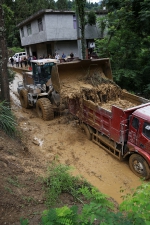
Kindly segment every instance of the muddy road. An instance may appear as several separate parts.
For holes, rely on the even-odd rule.
[[[41,161],[41,165],[48,166],[53,160],[57,160],[61,163],[69,165],[74,168],[73,172],[75,175],[80,174],[96,187],[102,192],[110,196],[115,199],[118,203],[122,203],[122,194],[119,190],[123,189],[125,193],[129,193],[131,189],[136,187],[141,184],[140,179],[133,174],[130,170],[127,161],[121,162],[111,156],[98,146],[87,139],[85,135],[82,131],[78,125],[77,121],[66,111],[63,115],[57,115],[53,121],[44,121],[38,118],[35,109],[24,109],[22,108],[18,99],[17,88],[17,82],[22,78],[20,74],[16,74],[16,78],[10,86],[11,92],[12,105],[12,109],[18,120],[18,124],[19,126],[27,137],[26,144],[30,152],[37,157]],[[33,171],[38,174],[46,173],[46,171],[42,171],[41,171],[40,167],[38,171]],[[29,163],[26,166],[26,170],[33,170]]]

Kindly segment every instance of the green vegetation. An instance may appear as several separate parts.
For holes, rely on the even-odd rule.
[[[12,82],[13,81],[15,76],[15,72],[13,70],[9,69],[8,70],[8,78],[9,82]]]
[[[123,1],[112,0],[110,1],[102,1],[105,3],[108,10],[108,15],[104,17],[98,19],[99,26],[102,30],[102,34],[108,34],[102,39],[96,39],[96,50],[99,57],[107,57],[111,59],[112,70],[113,72],[113,77],[116,83],[123,88],[133,92],[137,94],[138,93],[148,98],[150,97],[150,62],[149,58],[150,52],[150,2],[147,0],[143,1],[129,0]]]
[[[15,117],[9,107],[7,103],[3,101],[4,102],[0,102],[0,129],[2,130],[10,136],[15,136],[17,133],[17,125]]]
[[[21,184],[19,182],[17,177],[15,176],[13,177],[8,177],[7,180],[8,183],[16,187],[21,187]]]
[[[124,201],[120,204],[119,208],[116,208],[110,198],[106,195],[101,193],[94,187],[88,183],[80,177],[75,177],[71,175],[71,168],[65,165],[59,165],[55,163],[48,168],[47,178],[43,179],[46,192],[48,209],[44,210],[41,216],[41,223],[37,225],[95,225],[93,224],[102,225],[150,225],[150,217],[149,213],[150,209],[149,203],[150,193],[150,184],[143,182],[136,190],[132,190],[132,194],[128,194],[123,197]],[[71,206],[65,205],[59,208],[54,206],[60,203],[60,197],[63,192],[67,193],[73,196],[75,205]],[[28,225],[30,224],[29,220],[21,218],[20,223],[22,225]],[[31,197],[26,199],[29,202],[33,200]],[[54,195],[56,197],[49,197]]]
[[[11,190],[12,189],[6,186],[5,189],[7,191],[11,194],[13,194],[13,191]]]
[[[47,178],[44,179],[44,181],[46,185],[46,191],[47,203],[48,207],[51,207],[55,205],[58,200],[60,195],[62,192],[66,192],[69,193],[75,197],[77,197],[77,189],[82,185],[87,185],[87,182],[82,179],[82,178],[71,176],[70,175],[69,171],[71,168],[67,166],[63,165],[56,165],[55,163],[51,163],[53,164],[48,168],[48,174]]]
[[[127,212],[130,218],[132,218],[135,220],[138,218],[142,218],[145,222],[148,225],[150,224],[150,205],[149,201],[150,197],[150,184],[148,183],[144,183],[136,189],[133,194],[130,194],[126,195],[124,200],[120,206],[120,210],[123,211]]]
[[[29,225],[29,223],[28,219],[25,219],[21,218],[20,220],[20,224],[23,225]]]

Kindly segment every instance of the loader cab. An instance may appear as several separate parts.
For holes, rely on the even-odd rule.
[[[143,150],[143,151],[148,153],[149,155],[150,153],[150,113],[149,115],[150,110],[150,106],[146,106],[141,108],[140,108],[133,112],[131,119],[130,117],[129,133],[128,138],[128,142],[135,146],[135,150],[137,150],[139,148]]]
[[[35,86],[36,84],[40,84],[42,85],[47,83],[47,82],[51,77],[51,73],[52,67],[56,64],[55,60],[43,59],[39,60],[33,60],[31,61],[32,65],[32,73],[33,79]]]

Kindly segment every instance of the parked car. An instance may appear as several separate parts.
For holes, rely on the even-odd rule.
[[[15,53],[14,57],[13,55],[12,57],[14,60],[14,64],[16,62],[16,58],[20,58],[19,57],[22,59],[26,57],[27,57],[26,52],[18,52],[20,53]],[[11,57],[9,57],[9,61],[10,63],[10,59]]]

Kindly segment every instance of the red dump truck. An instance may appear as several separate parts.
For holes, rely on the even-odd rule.
[[[129,93],[123,90],[122,98],[134,103],[136,106],[124,109],[117,106],[115,104],[111,106],[111,110],[104,109],[102,105],[95,104],[91,101],[86,99],[77,98],[73,99],[69,99],[69,112],[78,118],[82,128],[86,134],[88,138],[98,145],[103,148],[117,159],[121,160],[127,157],[129,160],[129,166],[133,173],[142,178],[149,179],[150,177],[150,104],[149,100],[140,97]]]
[[[88,138],[101,147],[102,147],[108,152],[115,157],[120,160],[127,157],[129,158],[129,165],[132,171],[138,176],[147,179],[150,177],[150,114],[150,103],[146,103],[135,107],[124,110],[114,105],[113,104],[112,109],[113,110],[109,111],[93,104],[90,101],[86,100],[79,101],[79,99],[70,99],[69,102],[69,110],[73,115],[77,116],[80,122],[82,128],[85,132]],[[142,101],[143,99],[125,92],[126,97],[131,97]]]

